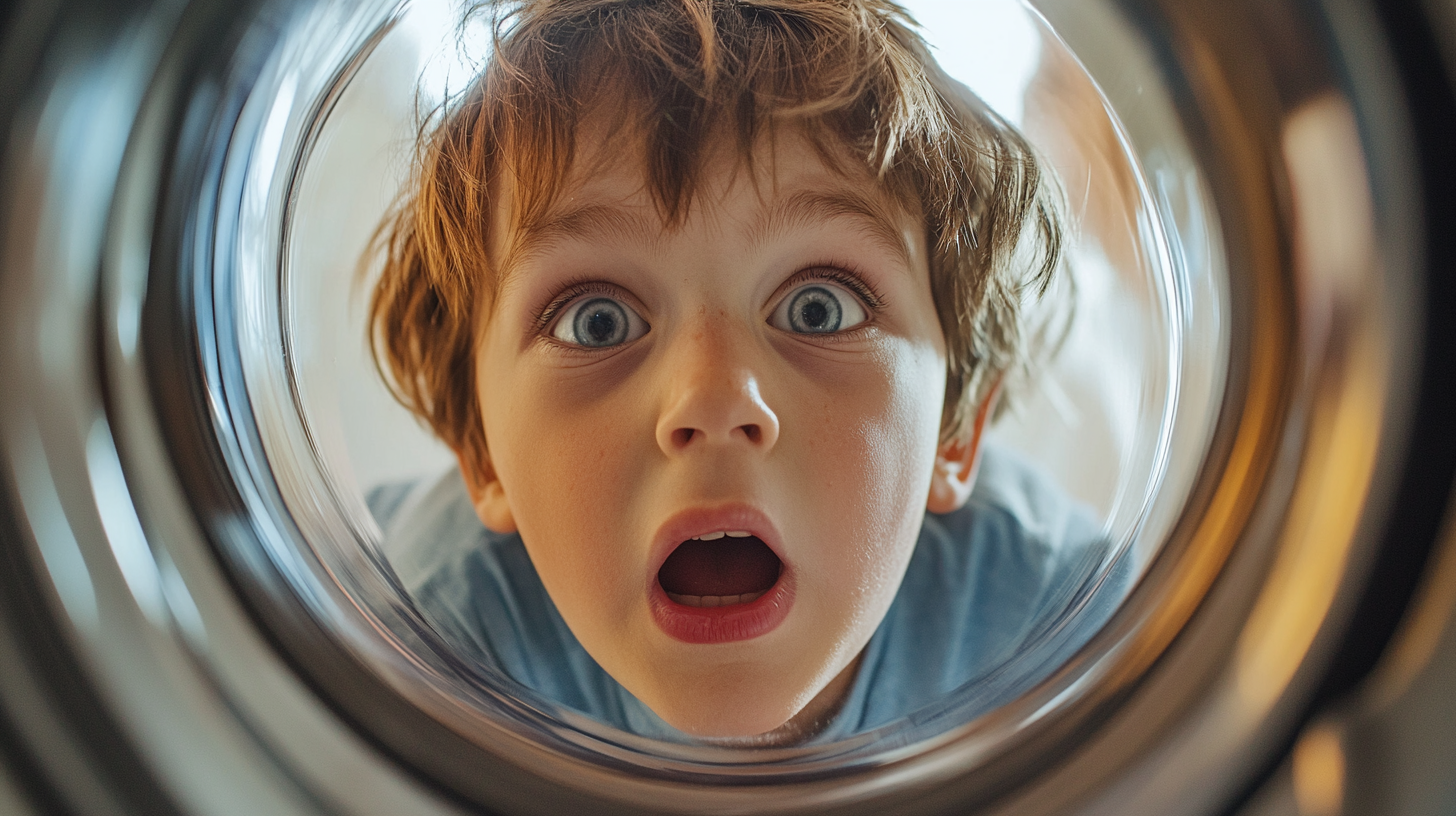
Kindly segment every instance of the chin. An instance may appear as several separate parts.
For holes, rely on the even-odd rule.
[[[663,719],[675,728],[691,736],[709,740],[749,740],[769,734],[783,727],[792,718],[792,712],[787,715],[747,710],[730,710],[723,706],[709,705],[701,709],[664,712],[658,712]]]
[[[764,699],[763,684],[753,684],[748,688],[713,690],[709,684],[687,681],[695,687],[695,693],[664,695],[669,699],[643,701],[661,718],[676,729],[697,738],[725,740],[749,739],[767,734],[785,725],[802,707],[797,700],[778,703]]]

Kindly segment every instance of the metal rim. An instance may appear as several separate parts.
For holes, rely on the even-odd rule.
[[[988,757],[967,737],[851,777],[770,790],[779,809],[867,811],[894,803],[932,810],[981,803],[1006,811],[1210,809],[1262,761],[1247,745],[1269,745],[1297,719],[1334,648],[1376,549],[1392,482],[1402,467],[1421,327],[1406,319],[1420,296],[1411,160],[1388,57],[1359,8],[1331,2],[1325,7],[1130,8],[1138,28],[1168,45],[1159,53],[1217,203],[1236,304],[1230,387],[1206,469],[1166,550],[1132,598],[1087,649],[1019,705],[1035,706],[1080,682],[1089,688],[1073,705],[1016,733]],[[28,385],[3,397],[8,493],[29,571],[51,581],[44,604],[102,698],[147,711],[159,698],[137,690],[149,681],[211,691],[232,702],[229,713],[191,703],[226,739],[196,726],[180,729],[207,756],[242,755],[255,801],[292,813],[351,797],[300,757],[309,739],[281,728],[267,701],[239,687],[257,672],[220,653],[243,642],[302,709],[323,699],[333,710],[326,744],[360,768],[387,768],[398,759],[463,799],[514,811],[701,808],[726,812],[762,807],[759,791],[658,783],[570,766],[580,788],[480,750],[394,694],[316,625],[305,603],[285,607],[275,565],[232,542],[257,536],[249,502],[276,503],[277,496],[241,496],[219,451],[242,457],[254,441],[219,438],[214,419],[195,410],[243,398],[236,373],[202,371],[219,357],[193,319],[212,312],[182,270],[206,267],[213,244],[203,219],[229,181],[206,130],[235,125],[274,31],[306,12],[250,8],[140,18],[164,33],[130,53],[137,113],[116,113],[132,144],[115,162],[116,192],[91,190],[105,218],[80,224],[98,235],[99,279],[81,254],[56,255],[57,231],[30,231],[13,194],[7,206],[5,298],[5,380]],[[1293,196],[1285,144],[1291,115],[1322,99],[1343,105],[1358,124],[1372,189],[1376,264],[1352,280],[1300,265],[1294,242],[1318,217]],[[219,810],[218,794],[195,790],[160,725],[122,714],[118,727],[183,809]],[[1280,16],[1313,38],[1307,86],[1286,88],[1259,31]],[[1155,785],[1138,784],[1155,752],[1209,751],[1225,786],[1200,786],[1186,761]],[[61,523],[90,578],[95,613],[63,582]],[[12,133],[6,191],[19,190],[44,152]],[[393,802],[438,809],[430,788],[383,770]],[[90,497],[110,474],[121,474],[132,498],[122,508]],[[42,202],[64,201],[66,175],[54,173],[29,181]],[[144,635],[128,644],[155,666],[101,642],[123,624]],[[68,224],[89,209],[40,210],[42,227]],[[73,342],[50,347],[48,330],[97,337],[95,351]],[[79,289],[44,283],[55,270],[71,270]],[[537,745],[525,739],[502,750],[541,760]],[[1018,720],[1012,708],[985,727]],[[257,624],[272,642],[243,633]]]

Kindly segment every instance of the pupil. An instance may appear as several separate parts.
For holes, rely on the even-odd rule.
[[[616,316],[605,310],[601,310],[592,314],[587,321],[587,334],[594,343],[603,343],[612,339],[616,332],[617,321]]]
[[[829,318],[829,311],[827,307],[822,301],[812,300],[803,306],[801,315],[805,323],[812,328],[822,328]]]

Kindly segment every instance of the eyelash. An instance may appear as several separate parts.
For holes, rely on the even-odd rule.
[[[786,295],[801,285],[816,280],[834,282],[858,296],[872,314],[878,313],[885,308],[885,298],[857,272],[854,265],[840,262],[828,262],[806,266],[789,278],[778,290]]]
[[[779,287],[779,291],[785,294],[806,283],[817,280],[833,282],[849,290],[861,299],[872,314],[881,312],[885,305],[885,298],[858,273],[851,264],[836,262],[826,262],[808,265],[792,276]],[[535,323],[534,332],[538,335],[543,334],[565,308],[583,295],[597,294],[621,298],[619,287],[603,282],[584,278],[569,283],[541,309]]]
[[[581,279],[570,283],[541,309],[534,328],[535,333],[541,334],[552,324],[561,311],[583,295],[598,294],[621,299],[621,293],[618,287],[603,282],[586,279]]]

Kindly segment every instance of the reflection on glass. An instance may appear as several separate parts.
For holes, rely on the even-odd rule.
[[[923,48],[913,25],[887,2],[713,5],[711,42],[681,4],[534,4],[506,22],[494,52],[482,9],[455,38],[456,13],[420,3],[376,49],[335,110],[303,179],[291,245],[294,314],[317,305],[326,318],[300,337],[303,402],[368,499],[392,567],[420,615],[475,667],[619,729],[674,742],[821,743],[941,710],[963,721],[1027,689],[1089,637],[1126,590],[1136,566],[1122,555],[1156,485],[1176,383],[1163,263],[1122,138],[1089,78],[1038,21],[1012,1],[911,7],[932,32],[979,8],[1007,55],[978,69],[943,43]],[[367,303],[343,296],[353,269],[341,246],[362,248],[392,201],[374,248]],[[367,323],[388,382],[434,439],[386,399],[359,339]]]

